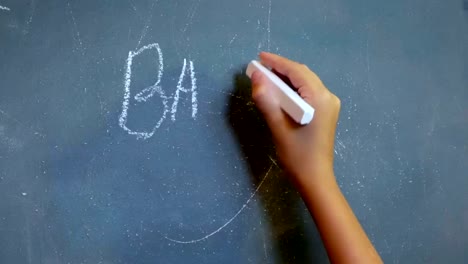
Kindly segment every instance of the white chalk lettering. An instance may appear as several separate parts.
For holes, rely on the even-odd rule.
[[[125,88],[124,93],[124,100],[122,106],[122,111],[119,118],[119,126],[131,135],[135,135],[139,139],[147,139],[153,136],[155,132],[161,125],[165,119],[168,111],[169,111],[168,102],[168,98],[165,94],[160,84],[163,72],[163,56],[159,44],[155,43],[141,48],[135,52],[130,51],[127,60],[127,64],[124,84]],[[161,117],[151,131],[135,131],[127,127],[128,113],[131,91],[131,84],[132,66],[133,58],[141,54],[146,51],[153,50],[155,48],[158,54],[159,63],[158,78],[155,84],[145,89],[133,98],[138,102],[145,102],[156,93],[157,93],[162,100],[163,107],[164,109]]]
[[[166,96],[161,84],[164,68],[163,53],[158,43],[154,43],[149,45],[144,46],[136,51],[130,51],[126,63],[126,68],[124,84],[124,98],[122,106],[122,111],[119,117],[119,126],[123,129],[130,135],[134,135],[139,139],[147,139],[153,136],[155,132],[162,124],[166,117],[169,110],[171,111],[171,119],[175,122],[177,109],[180,97],[180,93],[191,93],[191,105],[192,111],[191,116],[195,120],[198,112],[197,89],[197,80],[195,76],[194,62],[189,60],[189,66],[187,70],[187,59],[184,59],[182,69],[176,89],[173,96]],[[130,129],[127,125],[131,94],[132,63],[134,58],[146,51],[150,51],[151,50],[156,50],[159,64],[156,83],[144,89],[133,97],[134,100],[140,103],[145,102],[156,94],[158,95],[161,100],[163,107],[163,112],[160,119],[150,131],[137,131]],[[191,89],[187,89],[182,86],[187,72],[189,72],[190,82]],[[172,97],[174,100],[170,109],[168,102]]]
[[[189,66],[191,82],[191,89],[185,89],[183,86],[183,79],[184,81],[187,65],[187,61],[188,60],[184,59],[182,69],[174,96],[174,100],[172,105],[171,112],[172,116],[171,117],[172,121],[176,121],[176,115],[178,104],[180,97],[180,92],[187,93],[191,93],[192,95],[191,101],[192,105],[192,118],[195,119],[198,111],[197,94],[196,87],[197,89],[195,73],[193,63],[193,61],[189,61]]]

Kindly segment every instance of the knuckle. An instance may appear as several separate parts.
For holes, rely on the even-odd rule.
[[[341,102],[340,98],[335,95],[334,96],[335,102],[338,107],[341,107]]]
[[[341,105],[341,101],[337,96],[332,93],[328,91],[324,91],[326,92],[323,92],[321,98],[322,98],[322,102],[332,108],[340,109]]]
[[[299,68],[303,70],[311,70],[309,68],[306,64],[300,63],[299,64]]]
[[[339,111],[341,108],[341,101],[342,100],[338,99],[336,105],[336,109]]]
[[[335,95],[330,93],[331,95],[331,104],[332,108],[339,112],[341,108],[341,100]]]

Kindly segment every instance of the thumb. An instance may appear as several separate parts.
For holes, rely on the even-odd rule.
[[[252,98],[257,107],[260,111],[264,117],[268,125],[274,134],[284,132],[285,127],[287,123],[287,117],[280,107],[280,103],[276,91],[270,81],[259,71],[255,71],[251,76],[252,86]]]

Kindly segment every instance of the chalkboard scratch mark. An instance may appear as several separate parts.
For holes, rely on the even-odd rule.
[[[267,249],[266,245],[265,232],[262,227],[262,234],[263,246],[265,257],[265,261],[269,260],[268,259]],[[260,222],[260,226],[263,227],[262,224],[261,219]]]
[[[81,39],[80,32],[79,32],[75,17],[73,13],[73,10],[71,6],[69,1],[68,0],[67,4],[69,12],[70,15],[72,20],[74,31],[75,31],[76,39],[78,42],[81,50],[84,55],[83,43]]]
[[[20,139],[13,136],[15,135],[11,136],[7,133],[7,128],[4,126],[0,124],[0,149],[5,150],[8,152],[17,152],[23,149],[24,145],[24,144]],[[23,193],[23,197],[27,195],[27,193]],[[0,154],[0,158],[2,157]]]
[[[238,35],[236,33],[230,41],[229,44],[230,45],[234,42]]]
[[[24,31],[23,29],[23,34],[27,34],[29,32],[30,26],[33,20],[35,12],[36,7],[35,2],[35,0],[31,0],[30,3],[30,15],[27,21],[26,20],[26,25]]]
[[[152,17],[152,15],[150,15],[147,20],[147,22],[144,28],[143,29],[140,37],[136,47],[137,49],[140,46],[141,42],[144,38],[146,35],[149,28]]]
[[[197,13],[198,7],[200,3],[200,0],[198,1],[196,1],[191,7],[189,11],[188,17],[188,21],[182,31],[184,33],[185,33],[190,25],[192,25],[193,19],[196,13]]]
[[[136,13],[137,9],[132,0],[128,0],[128,1],[129,4]]]
[[[228,52],[229,56],[230,64],[231,69],[234,68],[232,52],[232,48],[231,46],[237,37],[239,35],[235,34],[230,41],[228,45]]]
[[[0,10],[7,11],[11,11],[11,9],[7,7],[3,6],[0,5]]]
[[[436,128],[437,124],[440,120],[440,101],[438,100],[432,104],[434,105],[434,106],[432,110],[432,117],[429,123],[429,130],[427,134],[428,136],[432,137]]]
[[[260,19],[257,19],[257,22],[256,31],[261,31],[261,24]],[[260,51],[261,51],[262,44],[262,40],[260,40],[257,46],[257,50]]]
[[[342,141],[338,139],[336,141],[337,145],[336,143],[334,149],[335,154],[341,158],[343,161],[343,153],[342,153],[345,148],[346,150],[346,147]]]
[[[149,29],[151,22],[151,21],[153,17],[153,12],[155,4],[159,1],[157,0],[155,1],[153,1],[151,6],[150,9],[150,14],[149,14],[144,27],[142,30],[142,32],[137,45],[136,47],[137,49],[140,45],[142,41],[145,37]]]
[[[30,220],[29,217],[25,217],[26,219],[26,239],[25,237],[26,243],[26,249],[28,261],[29,264],[34,263],[32,260],[32,251],[33,253],[32,247],[31,228]],[[25,214],[27,214],[26,211]]]
[[[271,33],[271,16],[272,2],[273,1],[269,0],[268,14],[267,25],[267,51],[270,51]]]
[[[29,127],[17,119],[13,117],[0,108],[0,114],[6,117],[6,118],[11,120],[18,124],[20,126],[24,128],[26,128],[32,132],[33,132],[34,135],[38,135],[42,137],[46,137],[43,134],[33,130],[33,129]]]
[[[220,111],[216,112],[210,111],[206,111],[207,114],[216,115],[223,115],[223,112]]]
[[[371,89],[371,75],[370,71],[371,71],[370,67],[370,63],[369,46],[369,33],[367,34],[366,45],[366,57],[367,75],[367,81],[369,89]]]
[[[166,239],[172,242],[182,244],[191,244],[200,242],[205,240],[216,234],[226,227],[227,226],[246,208],[251,201],[256,195],[263,184],[268,177],[274,165],[277,166],[276,162],[270,157],[270,159],[273,163],[268,170],[262,180],[259,184],[255,190],[244,204],[237,212],[237,213],[224,224],[215,230],[208,234],[200,238],[191,240],[180,240],[171,238],[167,236],[164,236]]]
[[[237,36],[237,34],[235,34],[235,35],[231,40],[229,43],[228,47],[228,51],[230,63],[231,70],[232,69],[234,68],[233,59],[232,52],[232,48],[231,46]]]
[[[206,87],[204,87],[203,90],[209,90],[214,91],[228,95],[235,98],[245,100],[245,97],[239,96],[234,94],[230,92],[228,92],[221,90],[214,89]]]
[[[7,118],[11,120],[12,120],[18,124],[23,125],[20,121],[13,117],[12,117],[4,111],[1,109],[0,108],[0,113]]]
[[[132,31],[131,27],[129,27],[127,36],[127,40],[130,40],[131,31]]]
[[[180,53],[178,47],[177,49],[178,43],[176,40],[176,38],[175,31],[176,33],[175,27],[175,23],[176,17],[174,16],[171,21],[171,31],[170,29],[171,35],[172,43],[175,48],[176,53],[179,58],[182,57]]]
[[[97,92],[96,92],[98,100],[99,100],[100,110],[101,115],[104,116],[104,112],[106,108],[103,101],[99,91],[98,89]]]

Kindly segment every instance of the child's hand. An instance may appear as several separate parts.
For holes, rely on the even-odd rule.
[[[269,80],[257,71],[252,75],[253,91],[252,97],[258,107],[263,114],[271,130],[277,149],[278,155],[284,167],[288,171],[301,194],[304,201],[314,219],[322,238],[329,257],[332,263],[382,263],[380,257],[367,236],[339,188],[334,176],[333,167],[333,160],[335,131],[340,109],[340,100],[326,88],[318,77],[305,66],[276,55],[268,53],[260,53],[262,63],[270,67],[279,74],[287,78],[303,99],[315,108],[315,115],[310,125],[302,126],[297,124],[281,110],[275,91]]]
[[[255,103],[264,116],[271,131],[277,148],[277,152],[282,164],[292,177],[293,181],[301,185],[306,181],[314,184],[326,179],[321,177],[333,178],[333,159],[335,131],[340,109],[340,100],[325,87],[317,75],[306,66],[274,54],[262,52],[260,56],[261,62],[289,80],[293,86],[304,100],[315,108],[315,114],[311,124],[304,126],[298,125],[281,109],[275,91],[267,78],[257,71],[252,74],[252,83],[253,87],[252,96]]]

